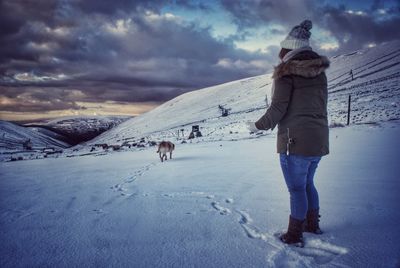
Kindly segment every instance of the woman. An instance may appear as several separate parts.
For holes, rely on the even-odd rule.
[[[250,131],[274,129],[278,124],[277,151],[280,155],[280,163],[290,196],[290,212],[288,231],[279,237],[284,243],[291,244],[298,243],[303,244],[303,231],[319,234],[322,233],[319,227],[319,197],[313,181],[315,172],[321,157],[329,153],[329,132],[327,116],[327,79],[324,71],[329,67],[329,59],[314,52],[309,45],[310,31],[312,24],[310,20],[305,20],[299,25],[294,27],[286,38],[281,43],[281,49],[279,56],[282,61],[275,69],[273,75],[272,102],[265,114],[256,123],[248,122]]]

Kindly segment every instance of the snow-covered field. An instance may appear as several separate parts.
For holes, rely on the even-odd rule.
[[[275,151],[275,133],[253,139],[186,144],[178,144],[173,159],[161,164],[154,148],[138,151],[115,152],[100,156],[86,156],[0,163],[0,267],[319,267],[400,267],[400,200],[399,193],[400,125],[397,120],[380,124],[362,125],[331,129],[330,142],[331,154],[323,158],[317,171],[316,182],[320,195],[323,236],[305,234],[306,245],[303,249],[282,245],[273,234],[286,228],[289,214],[289,199]]]

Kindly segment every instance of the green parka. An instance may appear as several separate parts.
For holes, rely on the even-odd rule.
[[[329,153],[329,130],[327,116],[327,100],[328,96],[327,87],[327,79],[324,71],[329,67],[329,61],[325,56],[320,56],[316,53],[310,50],[301,52],[288,61],[280,64],[275,68],[273,76],[274,79],[271,105],[266,112],[255,124],[258,129],[263,130],[274,129],[278,124],[277,147],[277,153],[295,154],[306,156],[322,156]]]

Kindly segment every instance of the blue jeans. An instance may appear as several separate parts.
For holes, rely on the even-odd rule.
[[[306,218],[307,210],[315,209],[319,209],[319,200],[318,193],[314,185],[314,175],[319,162],[321,160],[321,156],[314,156],[288,155],[281,153],[280,156],[280,162],[285,181],[289,191],[290,197],[290,202],[291,216],[296,219],[303,220]]]

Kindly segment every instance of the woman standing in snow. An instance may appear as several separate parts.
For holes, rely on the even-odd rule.
[[[327,79],[324,71],[329,67],[329,59],[314,52],[309,45],[310,31],[313,22],[305,19],[301,24],[294,27],[289,34],[281,43],[282,48],[279,54],[281,62],[275,69],[273,75],[272,99],[271,104],[264,115],[256,123],[250,122],[248,124],[250,131],[274,129],[278,124],[277,145],[277,151],[280,155],[280,162],[283,173],[290,195],[290,212],[288,231],[279,237],[286,244],[303,243],[303,231],[319,234],[322,233],[319,227],[319,197],[313,181],[315,172],[321,157],[329,153],[329,132],[327,116]]]

